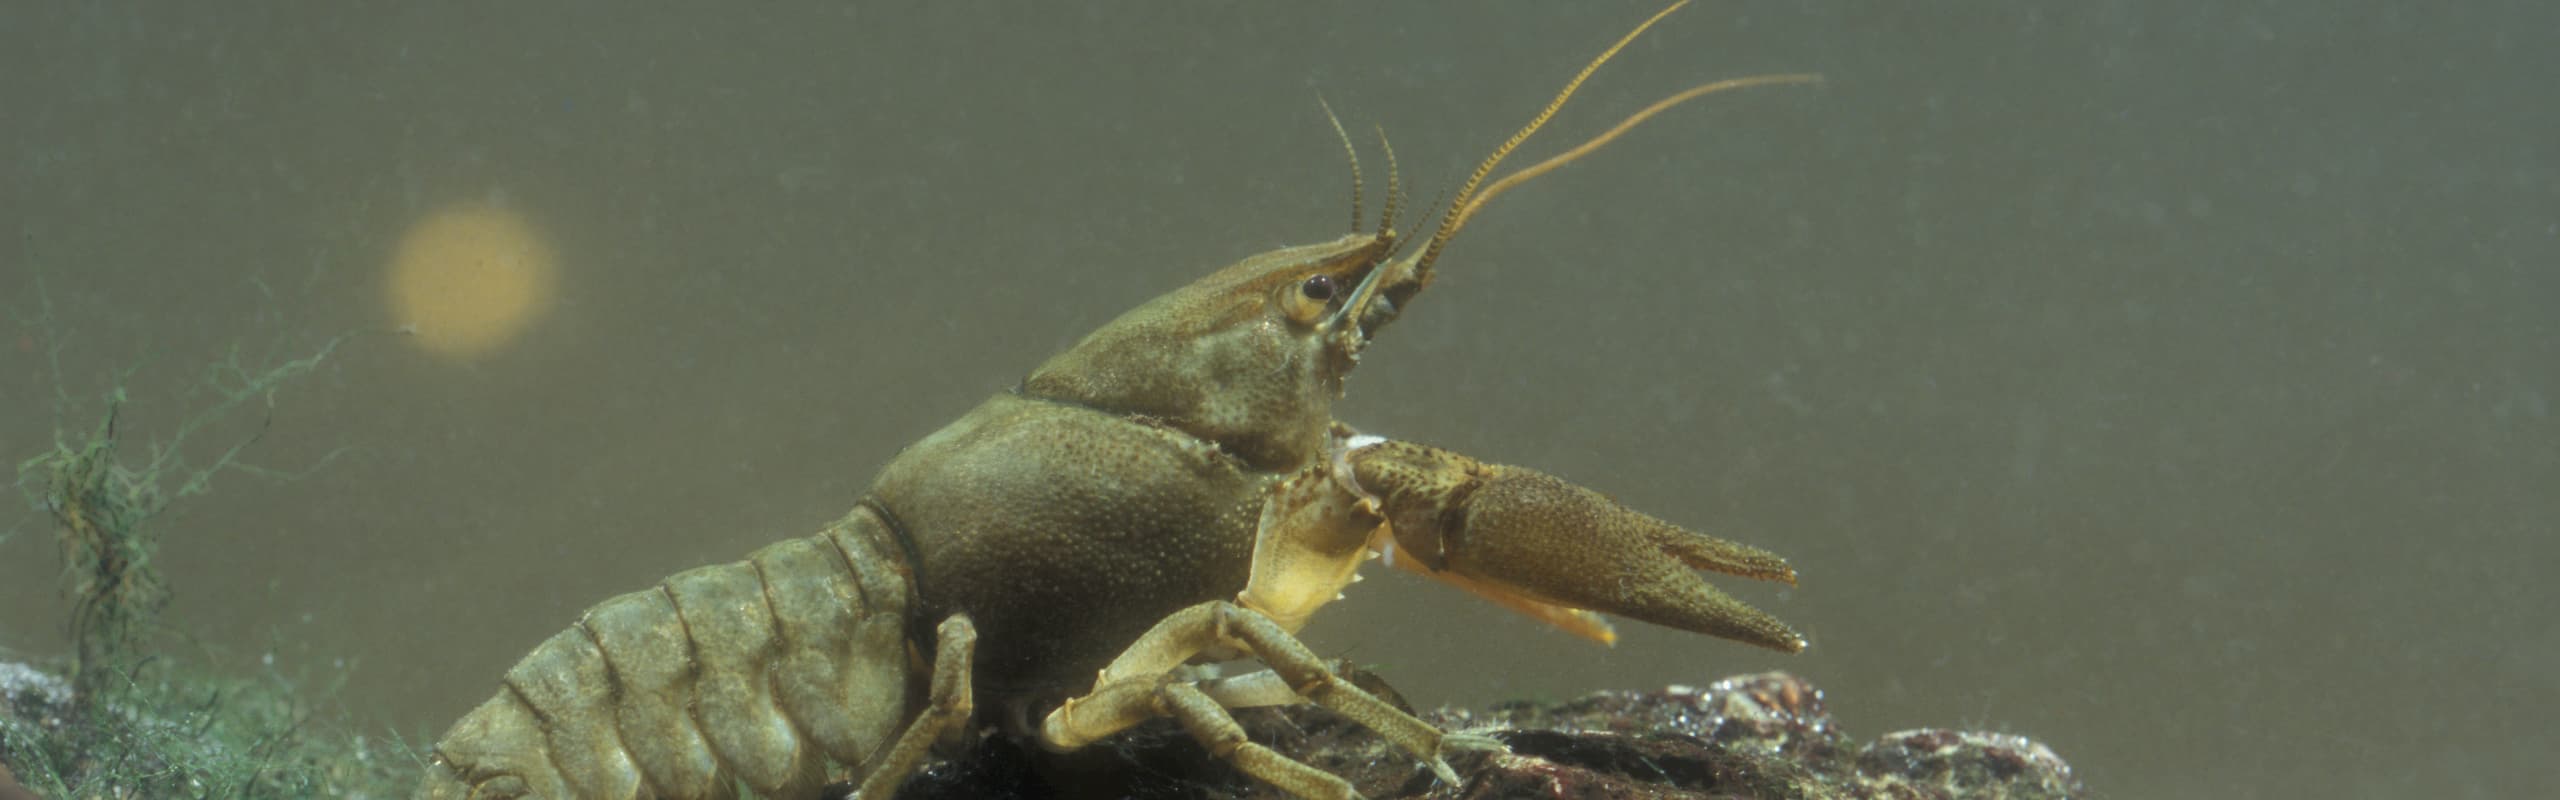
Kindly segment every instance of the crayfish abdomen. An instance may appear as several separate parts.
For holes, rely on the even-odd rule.
[[[725,797],[739,781],[768,797],[809,796],[828,780],[829,764],[859,764],[893,736],[909,715],[912,689],[904,640],[913,594],[891,529],[866,506],[811,536],[769,545],[743,561],[680,572],[652,588],[607,599],[510,668],[500,692],[458,721],[437,745],[437,762],[414,793],[417,798],[516,797]]]

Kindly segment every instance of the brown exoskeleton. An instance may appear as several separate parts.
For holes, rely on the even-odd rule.
[[[765,796],[806,797],[850,768],[864,798],[886,798],[936,744],[976,729],[981,693],[1015,736],[1070,750],[1155,717],[1170,717],[1246,774],[1301,797],[1353,797],[1347,782],[1250,742],[1225,709],[1313,701],[1371,729],[1453,782],[1445,751],[1492,743],[1446,734],[1343,680],[1292,634],[1374,555],[1595,639],[1611,638],[1600,611],[1791,652],[1805,641],[1782,623],[1711,588],[1694,569],[1793,583],[1794,571],[1774,554],[1684,530],[1549,475],[1354,433],[1330,413],[1364,346],[1430,283],[1441,250],[1491,196],[1593,150],[1662,109],[1723,88],[1811,79],[1776,75],[1710,84],[1667,98],[1581,146],[1476,191],[1482,179],[1621,47],[1672,9],[1663,10],[1598,57],[1464,184],[1425,247],[1401,258],[1391,202],[1376,232],[1256,255],[1128,312],[891,461],[853,512],[816,535],[769,546],[742,562],[695,569],[597,606],[513,667],[498,694],[458,722],[439,744],[416,797],[727,797],[739,783]],[[1271,670],[1204,680],[1184,665],[1241,656]]]

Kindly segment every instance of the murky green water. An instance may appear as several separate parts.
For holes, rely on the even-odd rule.
[[[1711,98],[1493,206],[1449,253],[1443,279],[1372,351],[1341,413],[1358,426],[1562,473],[1660,515],[1783,551],[1805,574],[1800,590],[1735,589],[1809,632],[1813,650],[1791,658],[1647,628],[1602,651],[1415,581],[1372,579],[1308,631],[1317,647],[1372,662],[1418,702],[1471,702],[1691,681],[1780,666],[1813,677],[1854,731],[1965,724],[2036,735],[2112,796],[2516,796],[2549,784],[2560,640],[2548,581],[2560,519],[2560,110],[2547,97],[2558,14],[2541,4],[1713,4],[1681,12],[1599,75],[1554,129],[1554,148],[1685,85],[1761,71],[1821,71],[1828,85]],[[361,340],[281,399],[256,461],[288,470],[355,448],[298,482],[233,475],[170,522],[165,556],[180,626],[217,653],[352,670],[347,698],[403,732],[433,733],[489,693],[508,663],[596,600],[792,535],[843,513],[886,457],[1129,305],[1250,251],[1337,235],[1346,223],[1345,173],[1318,91],[1356,128],[1385,127],[1418,202],[1446,190],[1592,53],[1652,9],[1641,5],[867,8],[765,4],[729,10],[311,3],[301,8],[24,5],[0,19],[1,299],[24,315],[43,275],[79,393],[145,353],[133,424],[166,426],[228,342],[295,347],[353,327],[388,327],[385,267],[410,224],[461,201],[510,208],[546,235],[560,262],[555,306],[508,347],[463,364],[389,337]],[[0,549],[0,647],[41,654],[61,649],[49,536],[32,514]],[[0,446],[14,459],[47,441],[54,380],[29,329],[0,345]]]

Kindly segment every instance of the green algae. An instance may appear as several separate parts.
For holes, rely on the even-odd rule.
[[[167,655],[154,646],[168,638],[160,617],[173,600],[155,556],[172,503],[210,492],[217,476],[235,472],[290,478],[319,468],[340,454],[333,451],[299,473],[278,473],[242,460],[273,423],[274,394],[285,384],[318,368],[350,335],[336,336],[303,356],[252,367],[236,346],[207,367],[201,382],[213,397],[144,447],[126,448],[123,418],[132,367],[120,369],[89,413],[60,385],[65,361],[50,302],[39,290],[40,311],[21,323],[45,335],[47,361],[57,381],[51,447],[17,461],[16,486],[30,507],[50,522],[59,556],[71,652],[44,667],[0,660],[0,762],[24,789],[55,798],[195,797],[210,798],[397,797],[418,761],[404,742],[372,740],[346,727],[328,705],[343,671],[323,682],[291,679],[271,667],[247,679],[212,668],[208,659]],[[251,431],[219,446],[205,446],[209,430],[234,430],[248,414],[257,414]],[[0,779],[0,798],[15,789]]]

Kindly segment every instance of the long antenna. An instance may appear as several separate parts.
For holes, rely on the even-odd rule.
[[[1450,210],[1420,256],[1415,268],[1416,275],[1427,278],[1429,268],[1466,219],[1460,211],[1470,208],[1476,187],[1510,153],[1548,122],[1595,71],[1658,21],[1688,4],[1689,0],[1679,0],[1638,25],[1590,62],[1567,83],[1541,112],[1501,145],[1478,166],[1451,201]]]
[[[1799,73],[1763,75],[1721,80],[1693,87],[1660,100],[1625,119],[1609,130],[1549,159],[1514,172],[1488,186],[1453,212],[1453,217],[1460,226],[1486,203],[1506,190],[1559,168],[1599,149],[1651,117],[1680,104],[1712,93],[1760,86],[1819,83],[1822,77],[1817,74]]]

